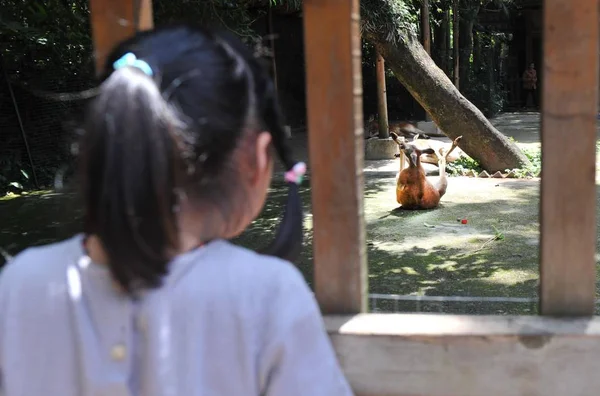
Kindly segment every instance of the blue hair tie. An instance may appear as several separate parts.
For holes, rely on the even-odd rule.
[[[153,75],[152,69],[148,63],[142,60],[136,58],[136,56],[130,52],[125,54],[119,59],[113,63],[113,68],[116,70],[120,69],[120,68],[128,66],[137,68],[149,76]]]

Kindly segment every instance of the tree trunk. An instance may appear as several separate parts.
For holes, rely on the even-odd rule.
[[[431,32],[429,18],[429,0],[423,0],[421,12],[421,30],[423,47],[428,54],[431,55]]]
[[[430,57],[431,55],[431,31],[430,24],[429,1],[427,0],[423,0],[421,12],[421,22],[422,44],[424,49]],[[431,121],[431,117],[425,109],[425,121],[429,122]]]
[[[362,5],[389,12],[385,20],[369,20],[368,8],[362,12],[363,20],[362,27],[364,37],[372,43],[385,59],[387,66],[410,93],[432,117],[434,122],[452,139],[462,135],[461,148],[470,156],[479,162],[481,166],[489,172],[502,171],[506,169],[520,168],[530,162],[515,144],[493,127],[477,107],[464,98],[458,90],[427,54],[415,34],[390,22],[400,20],[391,8],[387,0],[364,0]]]
[[[443,12],[441,23],[436,27],[434,37],[434,41],[435,47],[438,53],[438,62],[435,63],[448,75],[448,63],[447,61],[448,57],[447,53],[448,49],[447,47],[448,37],[447,38],[448,30],[448,17],[447,12]]]
[[[488,115],[492,115],[494,111],[493,107],[494,89],[494,71],[492,66],[494,61],[494,49],[492,44],[487,50],[487,61],[488,65],[487,69],[488,79],[487,83],[488,85]]]
[[[452,59],[451,50],[452,48],[451,37],[450,10],[446,10],[444,15],[443,24],[445,28],[445,34],[446,42],[445,49],[446,47],[445,69],[446,73],[450,78],[452,67]]]
[[[473,52],[473,46],[474,42],[473,35],[473,28],[480,8],[478,4],[470,0],[464,1],[461,1],[462,6],[460,16],[460,20],[459,24],[460,34],[459,46],[460,50],[459,62],[460,66],[459,71],[459,81],[461,81],[464,88],[469,82],[471,64],[470,60]]]
[[[454,61],[453,70],[453,74],[454,78],[453,81],[456,88],[460,90],[459,69],[459,31],[459,21],[460,17],[459,12],[459,0],[454,0],[453,7],[453,63]]]
[[[482,57],[481,48],[481,44],[480,33],[476,32],[473,32],[473,63],[472,67],[474,71],[474,73],[479,73],[479,72],[481,68],[481,55]]]
[[[473,29],[474,21],[461,18],[459,25],[460,34],[459,47],[459,80],[463,87],[468,86],[471,67],[470,57],[473,52]]]

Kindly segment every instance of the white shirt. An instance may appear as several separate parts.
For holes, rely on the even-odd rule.
[[[299,271],[288,262],[255,253],[220,239],[173,259],[163,287],[148,292],[137,302],[115,292],[107,268],[90,262],[82,247],[82,235],[77,235],[63,242],[27,249],[18,255],[0,271],[0,394],[11,396],[234,396],[240,395],[289,396],[344,396],[353,395],[341,371],[323,323],[317,303]]]

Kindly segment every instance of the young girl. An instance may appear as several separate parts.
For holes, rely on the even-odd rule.
[[[275,256],[292,259],[302,242],[302,211],[297,189],[305,168],[291,159],[270,78],[243,44],[230,36],[187,26],[175,26],[143,33],[121,44],[109,57],[100,91],[89,107],[80,146],[80,172],[85,210],[85,232],[59,243],[27,249],[15,257],[0,274],[0,394],[7,396],[130,396],[352,395],[323,326],[318,305],[300,273],[289,262]],[[274,150],[288,169],[286,180],[290,188],[286,213],[274,243],[262,255],[226,242],[243,231],[262,209],[272,174]]]

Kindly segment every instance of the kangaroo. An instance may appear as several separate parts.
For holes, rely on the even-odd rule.
[[[439,149],[437,153],[433,148],[429,147],[421,149],[417,146],[408,142],[403,138],[392,132],[391,137],[399,146],[401,153],[395,156],[398,157],[406,156],[410,165],[405,170],[401,160],[400,171],[397,179],[396,196],[397,202],[405,209],[415,210],[422,209],[432,209],[438,207],[441,198],[445,195],[448,185],[448,181],[445,168],[447,163],[446,158],[457,146],[462,137],[461,135],[453,141],[451,148],[447,150],[443,147]],[[425,171],[421,165],[421,154],[435,155],[438,159],[438,163],[440,175],[436,183],[432,183],[426,176]]]

